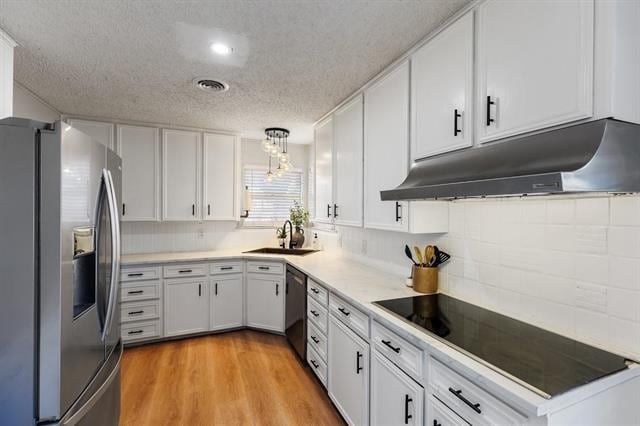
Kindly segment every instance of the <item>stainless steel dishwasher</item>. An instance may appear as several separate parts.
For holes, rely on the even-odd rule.
[[[285,322],[285,331],[287,339],[302,360],[306,360],[306,347],[307,333],[306,324],[307,320],[306,313],[306,293],[307,277],[304,273],[287,264],[286,273],[286,284],[285,289],[286,299]]]

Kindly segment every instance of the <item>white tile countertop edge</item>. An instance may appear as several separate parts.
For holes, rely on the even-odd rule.
[[[426,354],[431,355],[460,372],[497,397],[506,401],[515,408],[529,415],[541,416],[557,411],[640,375],[639,364],[634,364],[628,369],[579,387],[548,400],[463,353],[372,304],[373,301],[419,295],[411,289],[405,286],[405,276],[363,263],[350,256],[346,256],[338,252],[321,252],[303,256],[292,256],[272,254],[245,253],[241,250],[235,250],[139,254],[123,255],[121,261],[123,266],[180,262],[214,261],[228,259],[256,259],[285,261],[326,287],[332,292],[366,312],[374,320],[389,328],[414,344],[424,349]]]

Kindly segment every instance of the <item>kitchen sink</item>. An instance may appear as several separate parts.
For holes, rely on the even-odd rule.
[[[291,249],[270,247],[261,248],[243,252],[246,253],[252,253],[271,254],[294,255],[302,256],[310,254],[318,251],[319,250],[307,249]]]

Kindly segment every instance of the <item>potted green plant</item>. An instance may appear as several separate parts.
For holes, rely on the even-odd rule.
[[[287,232],[285,228],[284,227],[280,227],[276,229],[276,233],[279,243],[280,246],[283,247],[285,246],[285,241],[287,237]]]
[[[303,245],[305,240],[304,233],[302,226],[307,223],[309,218],[309,214],[308,210],[303,207],[295,200],[293,206],[290,210],[290,220],[293,225],[296,228],[291,237],[292,242],[294,243],[295,247],[301,248]]]

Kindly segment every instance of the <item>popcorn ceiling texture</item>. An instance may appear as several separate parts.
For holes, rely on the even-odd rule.
[[[117,1],[90,0],[70,1],[0,0],[0,24],[20,45],[15,52],[15,79],[64,114],[162,123],[243,132],[244,136],[260,138],[264,128],[275,125],[287,127],[292,131],[292,141],[308,142],[312,140],[312,123],[353,92],[464,5],[468,0],[343,1],[339,0],[297,1]],[[230,83],[231,88],[227,93],[211,95],[194,88],[190,80],[200,76],[212,76]],[[226,59],[214,56],[208,49],[213,38],[226,38],[237,51]]]
[[[567,336],[640,360],[640,196],[604,196],[593,198],[541,198],[455,201],[450,204],[450,232],[443,235],[418,235],[344,227],[339,227],[343,250],[375,260],[405,267],[408,275],[410,263],[403,255],[404,244],[424,246],[435,243],[454,257],[442,271],[440,287],[443,292]]]

